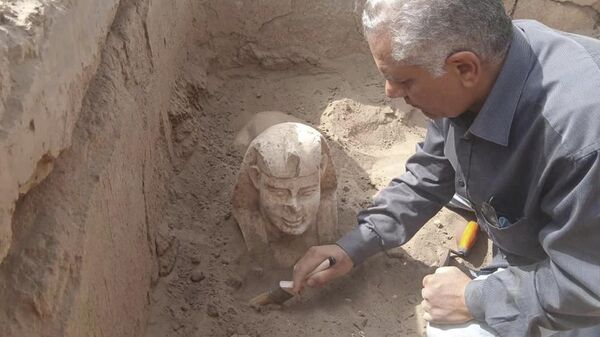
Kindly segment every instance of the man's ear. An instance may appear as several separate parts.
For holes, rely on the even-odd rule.
[[[471,88],[479,84],[482,74],[482,61],[475,53],[468,51],[462,51],[451,54],[446,60],[446,66],[448,71],[455,74],[464,87]]]
[[[253,185],[258,191],[260,187],[260,182],[261,172],[257,165],[256,167],[254,164],[254,166],[250,166],[248,170],[248,174]]]

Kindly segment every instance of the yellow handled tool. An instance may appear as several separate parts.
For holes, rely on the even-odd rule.
[[[479,228],[477,221],[470,221],[465,228],[461,236],[457,251],[458,251],[459,255],[466,256],[474,245],[476,241]]]
[[[457,257],[464,259],[474,245],[476,241],[479,228],[478,224],[474,221],[470,221],[462,232],[457,250],[449,249],[440,262],[439,266],[448,266],[451,260]]]

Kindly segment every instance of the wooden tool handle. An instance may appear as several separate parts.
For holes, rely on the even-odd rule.
[[[335,258],[331,257],[329,257],[329,258],[325,260],[312,271],[307,277],[308,278],[312,277],[314,275],[319,272],[323,271],[329,268],[335,264],[336,262]],[[293,281],[280,281],[279,286],[283,289],[291,289],[295,286],[294,285]]]
[[[322,271],[327,269],[334,265],[336,260],[332,257],[329,257],[329,258],[325,260],[310,273],[307,278],[309,278],[313,276],[315,274]]]
[[[460,240],[458,248],[458,252],[462,255],[467,255],[470,250],[473,246],[476,240],[479,227],[476,221],[470,221],[467,225],[462,234]]]

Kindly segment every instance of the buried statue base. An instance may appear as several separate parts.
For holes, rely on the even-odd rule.
[[[337,220],[337,211],[336,196],[337,181],[328,146],[325,139],[317,130],[300,123],[281,123],[268,128],[252,141],[244,157],[232,198],[233,214],[241,230],[248,250],[254,258],[264,264],[272,262],[281,267],[291,267],[305,252],[310,246],[331,243],[336,238]]]

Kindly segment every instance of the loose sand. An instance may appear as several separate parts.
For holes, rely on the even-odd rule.
[[[424,326],[419,305],[422,277],[435,270],[439,255],[454,242],[454,227],[465,220],[445,209],[429,223],[405,246],[372,258],[349,275],[323,289],[307,291],[302,297],[290,300],[283,306],[268,306],[258,310],[248,306],[248,299],[266,290],[278,280],[289,278],[291,270],[266,270],[247,256],[241,234],[231,213],[230,200],[231,192],[243,154],[243,143],[269,124],[289,120],[300,120],[321,130],[330,142],[338,175],[338,203],[341,232],[347,232],[354,226],[356,213],[369,204],[371,197],[393,177],[404,172],[404,162],[424,135],[426,122],[419,113],[398,102],[393,102],[384,97],[382,80],[368,55],[355,54],[315,67],[308,65],[288,70],[276,71],[250,66],[215,73],[205,78],[203,73],[193,73],[193,66],[181,82],[169,116],[173,125],[174,151],[179,159],[170,189],[170,202],[158,242],[159,267],[161,275],[152,294],[151,315],[146,337],[188,336],[422,336]],[[257,112],[279,110],[285,114],[261,114],[257,121],[252,121]],[[257,127],[243,128],[249,122]]]

